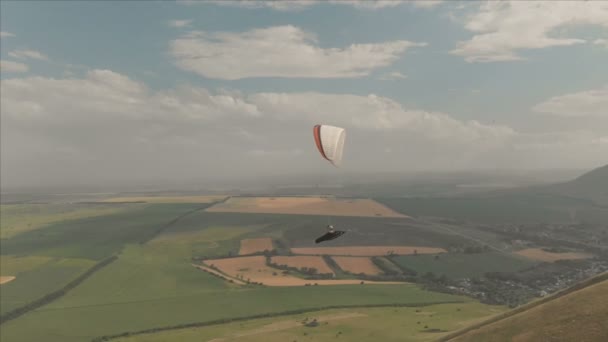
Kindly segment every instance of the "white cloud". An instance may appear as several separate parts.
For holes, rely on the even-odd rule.
[[[25,183],[40,180],[40,170],[44,170],[44,181],[99,181],[99,177],[121,180],[197,177],[201,175],[241,176],[253,173],[273,174],[318,171],[319,157],[312,140],[312,125],[319,123],[335,124],[348,129],[344,170],[403,170],[436,168],[449,169],[482,166],[545,166],[592,165],[608,153],[608,143],[605,132],[599,135],[586,132],[520,133],[507,126],[486,124],[474,120],[462,121],[444,113],[405,107],[391,99],[375,95],[327,94],[317,92],[244,94],[230,91],[213,92],[203,88],[185,85],[155,92],[145,84],[108,70],[93,70],[80,77],[64,78],[26,77],[1,80],[1,139],[3,184],[18,182]],[[388,159],[385,154],[388,149],[392,155]]]
[[[191,25],[192,20],[171,20],[173,21],[169,21],[168,24],[170,27],[181,28],[186,27]]]
[[[603,116],[608,117],[608,85],[601,88],[589,90],[557,96],[549,99],[535,106],[533,110],[537,112],[551,114],[559,116],[568,117],[599,116]]]
[[[374,69],[392,64],[396,60],[409,48],[427,45],[423,43],[417,43],[404,40],[365,44],[354,44],[341,48],[320,48],[314,34],[290,25],[258,29],[240,33],[224,32],[215,33],[193,32],[171,42],[170,51],[179,67],[206,77],[232,80],[253,77],[291,77],[314,78],[348,78],[366,76]]]
[[[22,50],[17,50],[9,52],[9,56],[20,59],[32,59],[48,61],[48,57],[44,54],[38,51],[25,49],[20,49]]]
[[[477,12],[466,20],[466,29],[476,34],[469,40],[459,42],[457,46],[451,53],[456,55],[463,56],[469,62],[491,62],[520,60],[523,58],[516,51],[523,49],[537,49],[556,46],[568,46],[585,42],[586,40],[568,37],[557,37],[552,34],[556,28],[578,25],[597,25],[608,27],[608,1],[494,1],[481,4]]]
[[[0,60],[0,72],[18,73],[27,72],[29,69],[27,65],[22,63],[4,60]]]
[[[388,80],[386,81],[393,80],[404,79],[408,77],[400,72],[391,72],[380,76],[379,79],[382,80]]]
[[[4,38],[13,37],[16,36],[12,33],[4,31],[0,31],[0,38]]]
[[[441,0],[421,0],[415,1],[409,0],[268,0],[264,1],[250,0],[204,0],[202,1],[190,0],[177,1],[185,5],[205,4],[211,4],[223,6],[236,7],[248,9],[253,9],[266,8],[281,11],[299,11],[310,7],[316,5],[322,4],[351,6],[357,9],[366,10],[372,10],[396,7],[405,4],[409,4],[417,8],[431,8],[436,6],[442,2]]]
[[[595,45],[599,45],[608,48],[608,39],[596,39],[593,43]]]
[[[433,8],[437,6],[443,2],[442,0],[421,0],[417,1],[410,1],[414,7],[421,8]]]

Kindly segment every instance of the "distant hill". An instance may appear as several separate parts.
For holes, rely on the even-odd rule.
[[[594,200],[599,202],[608,203],[608,165],[605,165],[582,175],[572,181],[548,186],[544,189],[552,193]]]
[[[600,205],[608,205],[608,164],[590,171],[572,180],[565,182],[508,189],[502,190],[498,190],[487,193],[488,195],[493,196],[515,195],[516,197],[527,196],[531,196],[538,197],[538,195],[545,196],[556,196],[564,198],[580,199],[592,201]]]
[[[506,313],[505,318],[478,325],[446,338],[441,339],[441,341],[459,342],[480,341],[516,341],[520,342],[545,341],[574,341],[583,342],[608,341],[608,328],[606,324],[608,320],[608,274],[604,274],[571,289],[536,303],[532,303],[521,309],[514,309],[515,314]]]

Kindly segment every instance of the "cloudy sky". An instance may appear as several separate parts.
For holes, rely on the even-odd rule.
[[[1,186],[32,184],[98,183],[122,180],[165,180],[288,174],[314,171],[333,172],[329,164],[321,160],[312,139],[312,127],[316,122],[341,126],[347,130],[343,172],[492,169],[591,168],[608,163],[608,1],[567,2],[379,1],[221,1],[138,1],[130,2],[40,1],[1,1],[0,73],[1,81]]]

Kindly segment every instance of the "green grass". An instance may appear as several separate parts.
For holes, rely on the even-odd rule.
[[[26,257],[2,256],[0,259],[0,263],[2,275],[7,275],[16,276],[16,279],[0,286],[0,313],[3,314],[33,301],[42,297],[48,293],[59,289],[95,264],[95,262],[87,259],[73,259],[42,257]]]
[[[72,258],[86,258],[94,260],[100,260],[121,250],[125,244],[143,241],[155,235],[158,230],[165,226],[176,217],[202,205],[178,204],[160,205],[149,205],[119,213],[54,223],[45,228],[26,232],[7,240],[0,240],[1,254],[50,256]]]
[[[103,205],[81,204],[20,204],[10,205],[2,204],[0,207],[0,239],[7,239],[22,233],[42,228],[54,223],[106,215],[120,212],[142,206],[137,204],[129,205]]]
[[[175,330],[118,339],[119,342],[128,342],[207,341],[217,338],[241,338],[248,341],[270,342],[279,341],[333,341],[337,340],[356,341],[431,341],[444,334],[424,332],[425,327],[439,329],[447,332],[455,330],[480,319],[504,311],[501,307],[488,306],[479,303],[469,302],[470,303],[433,305],[419,308],[364,308],[328,310],[288,316],[262,319],[206,327]],[[302,323],[307,317],[309,321],[316,318],[320,325],[316,327],[305,327]]]
[[[513,256],[492,252],[487,253],[471,254],[440,254],[439,259],[435,259],[435,255],[401,256],[393,257],[392,260],[396,263],[408,269],[416,271],[421,275],[431,272],[438,276],[444,275],[450,278],[477,277],[482,275],[487,272],[512,272],[524,269],[534,265],[534,262],[517,256]]]
[[[465,298],[425,291],[413,285],[379,285],[319,286],[288,288],[237,287],[208,274],[195,269],[177,255],[158,254],[152,246],[128,246],[118,260],[96,273],[64,297],[3,326],[1,340],[80,341],[103,335],[109,335],[172,325],[300,309],[323,307],[335,305],[351,305],[440,302],[455,300],[471,301]]]

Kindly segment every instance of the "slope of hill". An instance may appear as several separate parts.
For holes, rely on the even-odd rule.
[[[608,274],[604,274],[584,283],[584,287],[575,285],[574,290],[568,290],[539,302],[530,304],[523,308],[514,310],[515,314],[507,313],[503,319],[493,320],[488,323],[466,329],[460,333],[443,340],[454,342],[483,341],[516,341],[520,342],[533,341],[577,341],[581,342],[608,341],[608,298]]]
[[[534,188],[534,189],[544,193],[559,195],[593,200],[599,204],[608,204],[608,165],[605,165],[584,174],[573,180],[567,182],[544,186]]]

